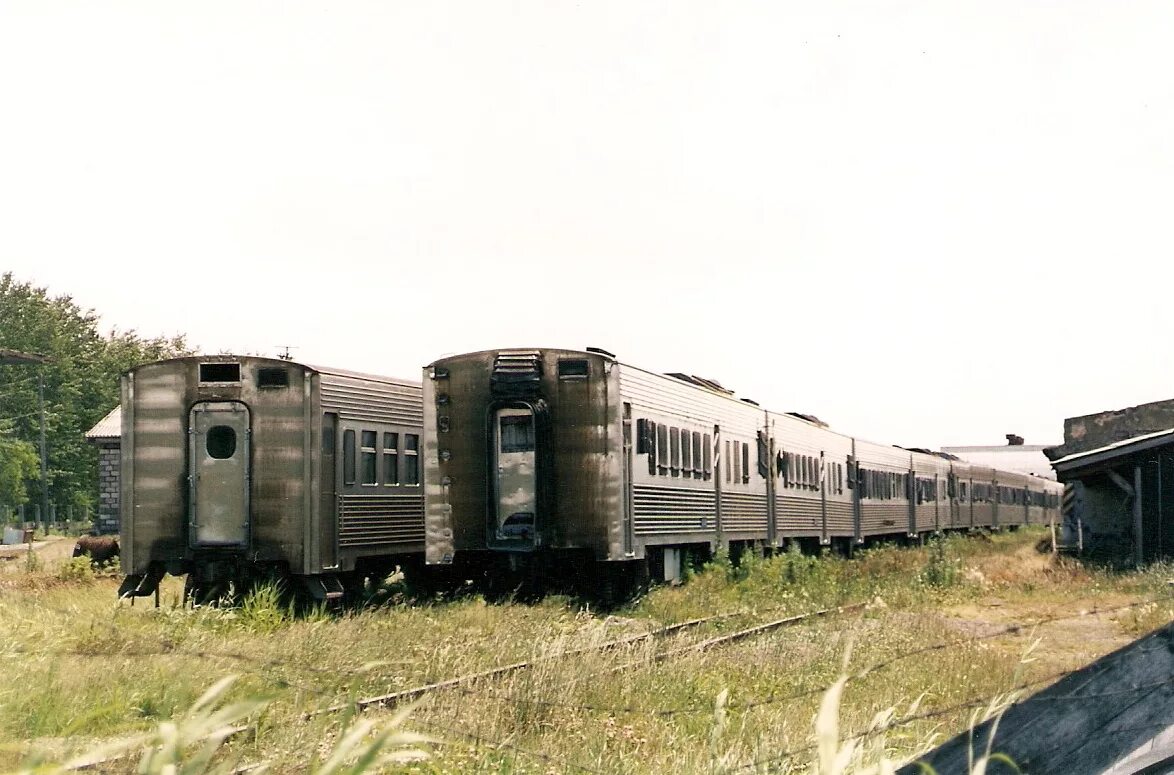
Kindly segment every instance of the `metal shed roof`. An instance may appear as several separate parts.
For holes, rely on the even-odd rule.
[[[1115,459],[1169,444],[1174,442],[1174,428],[1137,436],[1094,449],[1069,455],[1052,462],[1053,468],[1060,474],[1070,473],[1077,470],[1094,467],[1108,463]]]
[[[92,428],[83,435],[87,440],[96,440],[119,439],[121,435],[121,406],[116,406],[113,410],[104,417]]]

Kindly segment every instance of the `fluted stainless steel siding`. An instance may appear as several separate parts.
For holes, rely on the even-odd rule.
[[[713,491],[681,487],[638,485],[633,488],[634,533],[641,535],[711,532],[715,530],[715,495]]]
[[[807,498],[785,494],[792,491],[788,490],[780,493],[776,500],[778,507],[778,522],[780,531],[784,533],[790,532],[801,533],[805,535],[817,535],[822,534],[823,522],[823,512],[820,497],[818,492],[813,493],[813,497]]]
[[[345,495],[340,497],[339,512],[339,546],[342,548],[388,544],[421,544],[424,539],[424,499],[421,495]]]
[[[321,377],[321,403],[323,411],[337,413],[341,419],[364,419],[376,422],[423,427],[422,389],[420,384],[366,375],[319,369]]]
[[[724,532],[735,533],[753,531],[761,533],[765,537],[768,517],[767,496],[763,494],[738,492],[723,492],[722,498],[723,508],[723,517],[722,526]]]

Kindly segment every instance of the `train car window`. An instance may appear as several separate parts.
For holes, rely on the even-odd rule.
[[[535,449],[533,417],[529,415],[501,415],[500,419],[500,452],[505,453],[531,452]],[[409,438],[417,438],[412,436],[405,434],[405,447]]]
[[[641,442],[644,444],[644,450],[648,455],[648,471],[649,475],[655,475],[657,471],[657,427],[655,422],[648,420],[640,420],[638,422],[638,447]],[[639,423],[643,423],[643,429],[640,431]]]
[[[680,432],[678,428],[672,427],[669,432],[670,452],[670,459],[669,463],[671,476],[676,477],[680,476]]]
[[[694,478],[704,478],[706,471],[706,463],[703,459],[702,446],[702,438],[699,432],[694,431],[692,434],[692,444],[693,474]]]
[[[201,363],[199,367],[199,382],[204,383],[240,382],[240,363]]]
[[[636,434],[636,454],[641,454],[650,453],[654,443],[652,436],[653,431],[650,427],[650,421],[642,418],[637,419]]]
[[[741,463],[742,483],[748,484],[750,480],[749,453],[749,445],[744,443],[741,446]]]
[[[420,481],[419,474],[419,463],[418,452],[419,436],[415,434],[404,434],[404,469],[403,484],[411,486],[419,485]]]
[[[397,486],[399,482],[398,455],[398,434],[385,432],[383,436],[383,453],[384,475],[383,485],[388,486]]]
[[[680,431],[681,437],[681,460],[682,476],[687,478],[691,477],[693,471],[692,450],[692,446],[690,440],[690,431],[683,429]]]
[[[560,359],[558,362],[558,376],[560,380],[584,380],[588,378],[589,374],[589,362],[585,359]]]
[[[730,483],[733,465],[731,451],[730,441],[726,439],[724,446],[724,458],[725,464],[723,467],[725,470],[724,478],[726,483]]]
[[[855,463],[854,456],[850,455],[847,457],[846,474],[846,482],[848,489],[855,489],[858,481],[859,470]]]
[[[257,387],[263,389],[287,388],[291,382],[288,369],[277,367],[268,367],[266,368],[260,368],[257,373]]]
[[[740,456],[739,452],[740,442],[736,440],[732,440],[732,456],[730,463],[732,478],[732,483],[738,483],[741,481],[740,462]]]
[[[361,452],[360,456],[361,484],[366,485],[377,484],[377,455],[375,447],[378,434],[374,431],[363,430],[361,434]]]
[[[236,431],[228,426],[219,425],[209,428],[206,437],[206,449],[208,456],[214,459],[231,459],[235,453],[237,440]]]
[[[712,476],[712,445],[710,434],[704,434],[702,440],[704,480],[710,480]]]
[[[349,485],[354,484],[356,479],[355,431],[349,429],[344,431],[343,442],[343,483]]]
[[[329,414],[324,414],[322,433],[322,447],[323,451],[333,455],[335,443],[335,430]]]
[[[645,431],[648,438],[647,442],[648,446],[648,476],[655,477],[656,473],[657,454],[656,447],[656,424],[650,420],[646,420],[645,425]]]
[[[669,427],[662,424],[657,426],[657,473],[662,476],[668,475],[669,469]]]

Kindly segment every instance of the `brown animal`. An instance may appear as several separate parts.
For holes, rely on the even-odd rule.
[[[73,550],[73,557],[89,556],[92,563],[96,565],[107,562],[120,555],[120,549],[117,536],[108,535],[104,536],[84,535],[79,538]]]

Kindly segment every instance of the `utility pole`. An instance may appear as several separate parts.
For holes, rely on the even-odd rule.
[[[42,493],[42,517],[45,533],[48,534],[49,518],[49,507],[47,467],[46,426],[44,395],[44,369],[42,365],[38,372],[38,392],[40,411],[40,462]]]

